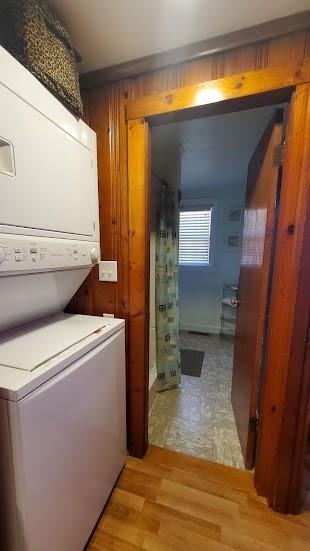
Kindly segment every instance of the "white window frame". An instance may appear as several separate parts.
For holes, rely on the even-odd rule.
[[[196,264],[183,263],[179,262],[179,269],[182,271],[195,271],[199,270],[204,271],[215,271],[215,255],[216,233],[217,209],[217,199],[202,198],[196,199],[186,199],[182,200],[182,204],[181,211],[207,210],[211,204],[212,208],[211,225],[210,238],[209,261],[207,265],[203,263],[199,264],[195,263]]]

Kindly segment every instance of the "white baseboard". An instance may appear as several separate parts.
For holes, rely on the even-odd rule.
[[[219,334],[220,332],[220,327],[213,326],[209,325],[198,324],[186,323],[180,323],[180,330],[187,331],[192,331],[204,333]]]

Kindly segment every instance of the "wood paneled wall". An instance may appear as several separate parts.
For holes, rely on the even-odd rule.
[[[87,123],[97,132],[101,238],[101,254],[103,259],[117,260],[119,264],[119,283],[106,283],[98,282],[97,269],[93,270],[68,307],[69,311],[90,314],[114,313],[118,316],[129,320],[130,308],[128,298],[130,268],[128,257],[128,205],[127,155],[125,110],[127,100],[176,89],[188,85],[207,81],[243,72],[301,60],[310,55],[310,30],[297,32],[282,37],[189,62],[184,63],[130,79],[88,90],[84,95]],[[128,412],[130,417],[132,398],[128,393],[127,402]],[[132,451],[132,436],[129,430],[128,439],[129,450]],[[133,381],[135,374],[128,373],[127,378]]]
[[[69,305],[67,310],[87,314],[100,315],[104,313],[113,313],[117,316],[127,319],[129,310],[128,305],[128,204],[127,181],[127,136],[125,124],[125,111],[124,96],[121,85],[115,84],[89,91],[84,97],[85,115],[86,122],[93,128],[97,135],[99,198],[100,231],[101,243],[101,259],[112,259],[118,261],[118,283],[105,283],[98,281],[98,269],[94,268]]]

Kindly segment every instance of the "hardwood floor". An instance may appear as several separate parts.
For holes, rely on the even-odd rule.
[[[152,445],[145,458],[140,460],[129,457],[126,465],[88,547],[87,551],[117,550],[122,551],[141,550],[152,551],[189,551],[193,550],[220,551],[310,551],[310,511],[306,511],[296,516],[284,516],[270,510],[263,499],[256,496],[253,485],[253,477],[251,473],[160,448]]]

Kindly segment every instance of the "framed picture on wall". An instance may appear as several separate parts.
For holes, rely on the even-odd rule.
[[[232,207],[227,207],[226,212],[226,222],[230,224],[233,223],[233,224],[238,223],[239,225],[242,221],[243,209],[241,206],[230,206]]]
[[[227,232],[224,237],[224,250],[231,253],[236,252],[240,252],[241,246],[241,233],[229,232]]]

